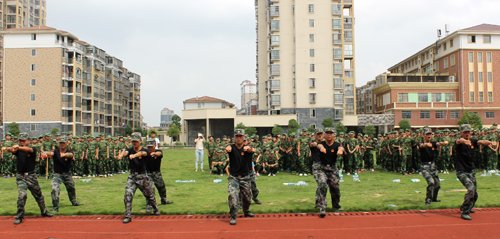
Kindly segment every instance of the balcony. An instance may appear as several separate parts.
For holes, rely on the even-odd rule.
[[[352,0],[343,0],[344,6],[348,7],[352,6]]]
[[[88,125],[92,124],[92,122],[91,118],[86,118],[88,119],[82,119],[82,123],[86,124],[90,124]]]
[[[271,86],[270,84],[270,90],[273,91],[279,91],[280,89],[280,80],[271,80],[270,82]]]
[[[351,17],[345,17],[344,20],[344,29],[352,29],[353,27],[353,18]]]
[[[342,14],[342,5],[340,4],[332,4],[332,15],[337,16],[341,16]]]

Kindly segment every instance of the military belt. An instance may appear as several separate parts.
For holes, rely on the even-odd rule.
[[[422,164],[426,164],[430,165],[434,163],[434,161],[430,161],[432,162],[422,162]]]
[[[35,171],[31,171],[33,172],[18,172],[19,176],[20,175],[28,176],[30,174],[35,174]]]
[[[147,172],[131,172],[131,174],[137,175],[142,174],[147,174]]]

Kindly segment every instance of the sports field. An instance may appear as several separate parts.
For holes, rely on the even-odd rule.
[[[340,184],[341,194],[341,204],[347,212],[364,211],[383,211],[429,209],[459,208],[463,200],[465,189],[453,174],[439,174],[442,179],[439,197],[442,201],[428,206],[424,205],[426,183],[422,176],[418,175],[403,176],[399,174],[377,170],[373,172],[361,172],[360,177],[361,182],[352,182],[352,176],[343,175],[345,182]],[[165,156],[162,164],[162,170],[167,187],[168,199],[176,203],[160,206],[161,213],[173,215],[198,214],[228,214],[227,194],[227,176],[222,177],[209,174],[207,160],[205,155],[205,172],[194,172],[194,150],[186,149],[173,149],[164,151]],[[260,205],[252,204],[250,211],[260,214],[275,213],[302,213],[319,212],[314,207],[316,184],[313,176],[301,177],[285,172],[281,172],[274,177],[260,176],[257,180],[257,184],[260,191],[259,199],[264,203]],[[78,200],[86,205],[78,207],[71,206],[63,185],[61,191],[60,210],[54,215],[120,215],[124,213],[123,199],[126,179],[127,175],[118,175],[110,178],[91,178],[91,182],[84,182],[80,179],[75,179]],[[479,198],[476,207],[500,207],[500,188],[498,184],[500,176],[480,177],[481,171],[477,176]],[[15,178],[0,178],[0,216],[15,215],[16,211],[16,203],[18,195]],[[145,199],[142,193],[138,190],[134,199],[132,214],[136,215],[145,214]],[[50,195],[51,189],[50,180],[39,179],[46,204],[50,211],[52,205]],[[39,215],[39,209],[32,196],[28,195],[26,210],[26,215]],[[284,186],[284,182],[296,182],[300,180],[306,181],[309,186]],[[196,183],[175,183],[176,180],[196,180]],[[222,184],[213,183],[213,179],[223,179]],[[400,179],[401,183],[393,183],[392,179]],[[410,179],[420,179],[419,183],[413,183]],[[392,203],[397,207],[388,207]],[[332,211],[330,205],[327,211]]]

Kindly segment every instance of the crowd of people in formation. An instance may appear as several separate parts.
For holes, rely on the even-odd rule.
[[[122,136],[112,137],[101,133],[99,136],[89,135],[85,133],[81,136],[74,136],[68,133],[68,149],[74,152],[75,162],[72,166],[72,178],[91,177],[111,177],[114,175],[128,172],[128,160],[121,161],[117,160],[118,155],[126,149],[132,147],[131,136],[124,137]],[[29,147],[34,147],[37,149],[36,160],[37,164],[35,170],[36,174],[40,177],[52,178],[53,169],[54,165],[52,156],[44,156],[43,153],[52,151],[59,148],[59,142],[61,135],[56,133],[53,138],[51,134],[46,134],[36,137],[31,137],[28,139],[29,143]],[[5,178],[14,177],[16,173],[16,165],[17,157],[5,149],[19,143],[19,139],[8,133],[6,139],[2,140],[2,150],[0,161],[0,174]],[[152,131],[152,136],[159,145],[159,140],[155,137],[155,133]],[[146,142],[142,142],[144,147]]]

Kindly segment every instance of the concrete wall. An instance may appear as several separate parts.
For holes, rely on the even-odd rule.
[[[27,133],[31,136],[29,137],[39,136],[43,134],[50,133],[53,128],[57,128],[61,131],[58,132],[61,132],[62,127],[62,123],[60,122],[44,123],[29,123],[15,122],[19,124],[19,128],[21,133]],[[7,125],[11,123],[11,122],[6,123],[5,122],[4,125],[5,133],[9,132],[9,128]],[[31,126],[32,124],[36,125],[36,129],[35,131],[31,131]]]

